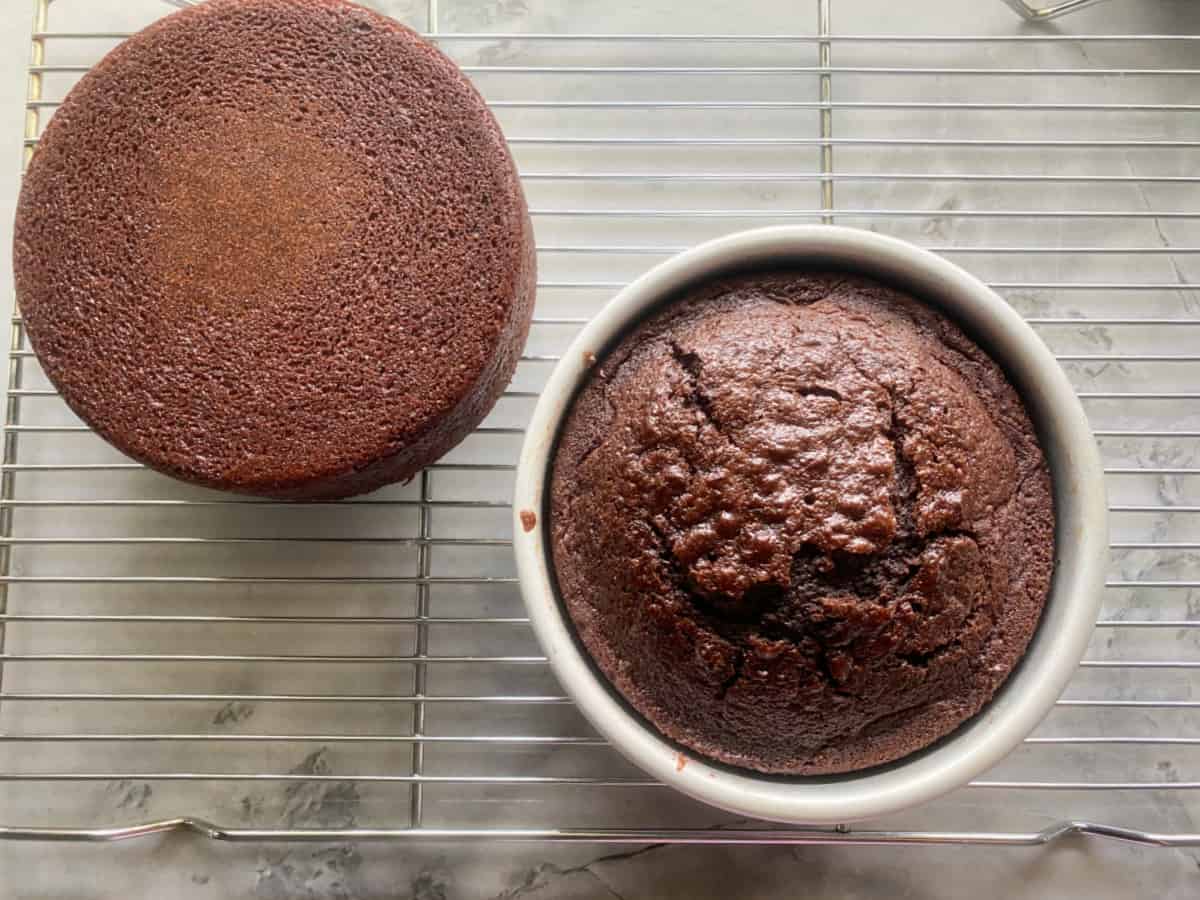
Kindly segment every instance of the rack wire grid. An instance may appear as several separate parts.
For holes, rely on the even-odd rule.
[[[887,36],[833,32],[831,0],[795,5],[795,34],[482,33],[445,1],[406,10],[475,79],[510,136],[536,222],[541,278],[533,333],[513,384],[481,429],[412,483],[337,503],[299,504],[240,499],[182,485],[125,460],[72,416],[46,380],[13,317],[0,484],[0,838],[105,840],[181,828],[228,840],[470,838],[623,842],[927,843],[1038,844],[1075,831],[1167,846],[1200,845],[1194,818],[1200,775],[1200,219],[1199,34]],[[852,829],[786,829],[734,820],[645,779],[588,728],[551,676],[522,614],[511,558],[508,498],[523,425],[549,369],[576,329],[624,282],[678,249],[749,224],[829,221],[887,232],[935,249],[981,276],[1029,318],[1075,382],[1103,448],[1112,510],[1111,570],[1095,637],[1075,679],[1038,732],[985,778],[918,810]],[[166,4],[36,0],[25,156],[68,87],[120,39],[168,10]]]

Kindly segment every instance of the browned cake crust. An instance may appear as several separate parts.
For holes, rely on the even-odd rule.
[[[828,273],[779,272],[735,277],[694,290],[624,338],[582,390],[563,429],[554,464],[550,498],[553,562],[562,596],[584,646],[621,694],[665,735],[717,761],[771,773],[836,774],[893,761],[944,736],[981,708],[1017,663],[1037,625],[1053,569],[1053,503],[1047,467],[1024,408],[998,367],[955,327],[929,308],[867,279]]]
[[[33,346],[46,372],[75,412],[118,448],[155,468],[208,486],[284,498],[326,498],[358,493],[410,476],[463,439],[493,406],[514,371],[530,322],[535,285],[534,242],[519,182],[499,127],[473,86],[440,52],[394,21],[340,0],[213,0],[162,19],[115,49],[73,89],[48,126],[25,178],[17,215],[14,254],[18,299]]]

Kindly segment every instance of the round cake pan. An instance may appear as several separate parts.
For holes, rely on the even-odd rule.
[[[657,780],[705,802],[747,816],[798,824],[832,824],[880,816],[924,803],[978,777],[1022,742],[1054,705],[1088,644],[1100,603],[1107,559],[1106,497],[1099,454],[1081,404],[1055,358],[1027,323],[999,296],[974,277],[943,258],[899,240],[864,231],[831,226],[784,226],[741,232],[700,245],[658,265],[625,288],[581,331],[552,373],[533,414],[518,466],[514,500],[514,547],[523,598],[535,632],[557,678],[592,725],[626,757]],[[1056,507],[1056,559],[1051,589],[1039,626],[1026,654],[1000,690],[978,715],[932,746],[889,765],[837,776],[811,777],[766,776],[713,763],[671,742],[626,704],[594,666],[576,636],[555,588],[545,501],[559,426],[594,364],[631,326],[688,286],[731,271],[785,265],[841,269],[869,276],[906,290],[958,323],[1004,370],[1024,400],[1050,466]]]

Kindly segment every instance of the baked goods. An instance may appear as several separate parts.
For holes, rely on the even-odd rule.
[[[116,48],[73,89],[46,129],[24,182],[17,215],[14,256],[18,299],[34,350],[66,402],[105,439],[156,469],[211,487],[284,498],[327,498],[349,495],[409,477],[464,438],[492,407],[513,373],[529,326],[535,287],[534,239],[517,175],[497,122],[462,73],[436,49],[391,19],[340,0],[210,0],[162,19]]]
[[[1036,628],[1053,570],[1054,514],[1049,473],[1029,418],[999,367],[949,321],[912,298],[865,278],[833,272],[779,271],[734,276],[694,288],[621,339],[582,388],[560,432],[547,504],[553,567],[562,599],[580,639],[600,670],[631,705],[666,736],[711,759],[768,773],[829,775],[892,762],[939,739],[980,710],[1015,666]]]

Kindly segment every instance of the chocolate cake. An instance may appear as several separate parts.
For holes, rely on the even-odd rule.
[[[342,0],[210,0],[165,18],[118,46],[74,87],[47,127],[25,178],[16,221],[14,257],[18,298],[33,348],[50,379],[77,414],[119,449],[157,469],[211,487],[284,498],[328,498],[349,495],[409,477],[467,436],[494,404],[513,373],[529,326],[535,287],[534,240],[519,181],[500,129],[480,96],[452,62],[406,27]]]
[[[580,639],[603,674],[629,703],[667,737],[715,761],[769,773],[817,775],[847,772],[894,761],[939,739],[981,710],[1017,663],[1038,624],[1054,565],[1054,510],[1048,469],[1024,406],[998,366],[951,322],[918,301],[862,277],[826,272],[781,271],[737,276],[696,287],[631,332],[601,361],[575,401],[559,437],[548,504],[553,566],[563,601]]]

